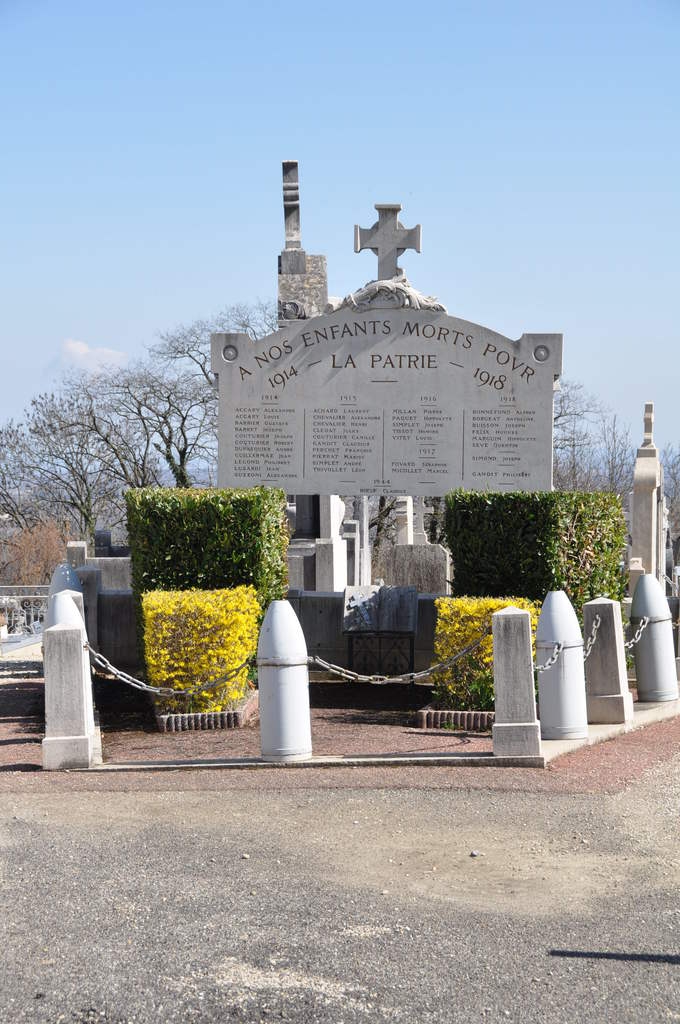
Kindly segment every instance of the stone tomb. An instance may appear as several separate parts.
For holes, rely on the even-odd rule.
[[[379,283],[367,299],[313,319],[293,321],[256,343],[244,334],[212,335],[212,369],[218,376],[220,405],[218,482],[221,487],[279,486],[296,494],[343,494],[440,495],[457,486],[478,490],[549,490],[552,486],[552,426],[554,382],[561,372],[562,335],[526,334],[516,341],[437,309],[410,308],[418,296],[405,279]]]
[[[348,639],[348,667],[363,674],[398,675],[414,671],[415,651],[415,641],[418,625],[418,592],[415,586],[398,587],[370,585],[344,588],[343,633]]]

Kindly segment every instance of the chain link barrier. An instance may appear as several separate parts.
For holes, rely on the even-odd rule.
[[[383,685],[417,682],[449,668],[478,649],[492,631],[488,626],[481,636],[450,658],[418,672],[405,673],[395,676],[376,674],[366,675],[331,663],[317,656],[308,656],[307,663],[310,668],[319,668],[347,681]],[[245,668],[255,664],[255,656],[251,656],[230,672],[216,679],[189,689],[175,689],[171,687],[155,687],[119,669],[87,643],[85,647],[89,652],[92,663],[120,681],[138,690],[158,696],[191,697],[198,693],[216,689],[231,681]],[[601,622],[600,616],[596,614],[583,653],[584,662],[588,659],[596,642]],[[555,643],[551,656],[543,664],[534,666],[537,673],[543,673],[555,665],[564,649],[564,643]],[[629,650],[636,645],[651,619],[643,617],[632,639],[623,645]]]
[[[638,626],[632,638],[624,644],[625,649],[632,649],[639,642],[641,637],[651,620],[648,616],[642,617]]]
[[[552,654],[544,664],[535,666],[535,670],[537,673],[541,673],[552,667],[558,660],[564,648],[563,643],[555,643]]]
[[[138,690],[158,696],[191,697],[198,693],[216,689],[232,680],[245,668],[254,663],[254,656],[244,661],[237,667],[218,679],[201,684],[189,689],[176,689],[169,687],[154,687],[117,668],[104,656],[95,650],[88,642],[84,648],[89,651],[91,662],[99,668],[114,676],[118,680]]]
[[[584,646],[583,655],[584,664],[591,654],[597,639],[598,633],[601,623],[601,618],[599,614],[596,614],[593,620],[590,634]],[[535,666],[535,670],[538,674],[544,672],[555,665],[564,649],[564,643],[555,643],[552,654],[544,664]]]
[[[307,659],[308,666],[320,668],[348,681],[385,685],[395,683],[413,683],[450,667],[479,648],[491,631],[490,627],[477,639],[450,658],[419,672],[405,673],[397,676],[365,675],[328,662],[317,656],[312,656]],[[104,656],[87,643],[85,647],[89,652],[92,663],[124,683],[138,690],[158,696],[169,696],[190,697],[199,692],[215,689],[227,683],[237,676],[244,668],[254,663],[254,656],[243,662],[224,676],[188,690],[168,687],[155,687],[117,668]]]
[[[476,651],[492,631],[489,627],[482,635],[455,655],[443,662],[438,663],[424,670],[417,672],[404,673],[398,676],[366,675],[332,664],[316,656],[308,657],[308,663],[310,667],[317,666],[348,681],[370,683],[374,685],[382,685],[404,683],[415,683],[436,673],[451,667],[458,661]]]
[[[601,624],[601,618],[599,614],[596,614],[593,620],[590,636],[589,636],[584,648],[583,659],[584,663],[588,659],[592,651],[596,641],[599,628]]]

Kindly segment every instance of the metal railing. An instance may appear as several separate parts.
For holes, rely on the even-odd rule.
[[[48,603],[48,587],[4,587],[0,588],[0,625],[6,627],[8,637],[21,637],[29,635],[37,635],[41,633]]]

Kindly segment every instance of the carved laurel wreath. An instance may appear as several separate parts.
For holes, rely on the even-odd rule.
[[[417,291],[403,275],[389,280],[371,281],[355,292],[351,293],[343,299],[330,302],[326,308],[325,313],[333,313],[346,308],[358,312],[375,308],[406,308],[436,311],[446,313],[446,308],[435,298]]]

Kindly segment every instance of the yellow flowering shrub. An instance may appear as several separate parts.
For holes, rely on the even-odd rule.
[[[491,614],[511,605],[530,612],[533,639],[541,604],[523,598],[459,597],[442,597],[435,601],[437,616],[434,647],[434,663],[446,661],[477,640],[484,632],[489,631],[478,648],[449,668],[436,673],[434,677],[434,697],[441,705],[459,710],[493,710],[494,703],[493,684],[493,646],[491,632]]]
[[[152,685],[187,690],[204,683],[207,687],[189,698],[171,697],[161,699],[163,711],[226,711],[244,697],[251,685],[247,665],[234,678],[215,689],[208,689],[208,684],[229,673],[256,652],[261,611],[255,589],[251,586],[240,586],[232,589],[172,591],[151,591],[142,595],[142,608],[144,623],[144,643],[148,682]]]

